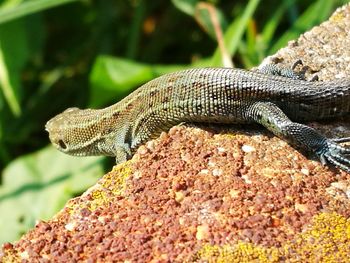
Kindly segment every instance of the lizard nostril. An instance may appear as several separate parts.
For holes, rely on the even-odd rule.
[[[67,147],[67,146],[63,140],[59,140],[58,142],[59,146],[63,149],[66,149]]]

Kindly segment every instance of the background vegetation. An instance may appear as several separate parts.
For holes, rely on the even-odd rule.
[[[0,0],[0,168],[2,172],[0,180],[0,243],[16,240],[39,219],[48,219],[63,206],[68,199],[79,194],[95,182],[113,165],[113,158],[80,158],[63,155],[50,146],[44,125],[51,117],[69,107],[103,107],[115,102],[146,81],[167,72],[190,67],[230,65],[231,60],[236,67],[249,68],[258,64],[266,56],[273,53],[301,33],[327,19],[335,8],[347,2],[339,0],[320,0],[316,1],[294,0],[240,0],[234,1],[212,0],[204,3],[196,0],[149,1],[145,0],[84,0]]]

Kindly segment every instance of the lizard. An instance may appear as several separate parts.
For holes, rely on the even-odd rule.
[[[350,141],[350,138],[339,138],[333,139],[325,137],[314,129],[302,123],[349,115],[350,111],[350,79],[337,79],[330,81],[309,81],[293,70],[281,70],[273,64],[267,65],[259,70],[249,70],[229,68],[195,68],[169,73],[154,79],[141,86],[119,102],[103,109],[88,109],[70,108],[48,121],[45,127],[52,143],[57,149],[65,153],[77,156],[104,155],[116,157],[117,164],[128,160],[140,145],[166,131],[173,126],[184,122],[195,123],[219,123],[224,124],[247,123],[257,123],[262,125],[277,136],[296,146],[301,147],[317,155],[322,164],[332,164],[349,173],[350,173],[350,149],[340,143]]]

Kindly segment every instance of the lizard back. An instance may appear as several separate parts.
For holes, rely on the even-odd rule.
[[[142,143],[174,125],[183,122],[243,123],[251,122],[249,106],[257,101],[274,103],[281,109],[293,120],[303,121],[334,117],[349,114],[350,110],[350,80],[346,79],[324,82],[312,82],[265,74],[260,72],[228,68],[200,68],[180,71],[161,76],[143,85],[121,101],[105,109],[95,110],[90,109],[82,110],[75,108],[67,110],[54,118],[47,123],[46,128],[49,132],[51,141],[61,150],[65,147],[71,154],[80,155],[100,153],[113,156],[113,149],[108,149],[104,145],[122,145],[126,144],[133,150]],[[87,150],[88,146],[92,150]]]

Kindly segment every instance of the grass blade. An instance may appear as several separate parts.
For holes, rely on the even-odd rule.
[[[0,24],[31,14],[34,13],[60,5],[76,1],[78,0],[30,0],[32,1],[27,1],[10,8],[1,8],[0,11]]]
[[[247,5],[241,17],[232,22],[229,26],[225,33],[224,39],[226,44],[227,49],[230,55],[233,56],[237,49],[243,35],[245,31],[249,20],[252,16],[257,7],[261,0],[250,0]],[[221,66],[222,64],[221,62],[222,60],[219,49],[217,48],[213,56],[211,66]]]
[[[8,103],[11,110],[15,116],[19,116],[21,114],[21,110],[18,96],[15,93],[15,89],[11,83],[8,68],[5,62],[5,61],[2,50],[0,44],[0,87],[2,90],[5,98]]]

